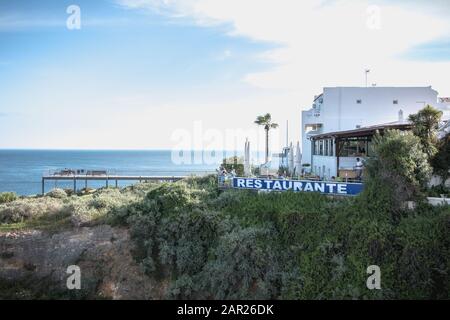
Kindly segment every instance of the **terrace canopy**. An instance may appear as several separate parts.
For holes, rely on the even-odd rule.
[[[387,130],[397,130],[406,131],[412,129],[412,124],[403,121],[401,122],[395,122],[360,128],[351,130],[331,132],[327,133],[317,134],[310,137],[312,148],[312,156],[321,156],[336,157],[336,167],[338,171],[338,176],[340,176],[339,171],[341,169],[340,162],[341,158],[370,157],[371,144],[373,137],[377,132],[382,134]]]

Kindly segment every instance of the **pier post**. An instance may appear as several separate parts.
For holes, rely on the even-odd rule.
[[[73,181],[74,185],[73,189],[75,194],[76,192],[76,177],[74,177]]]
[[[45,180],[46,179],[42,178],[42,195],[46,194],[45,193]]]
[[[87,178],[85,181],[85,190],[87,190]]]
[[[115,183],[115,187],[118,188],[118,181],[116,178]]]
[[[106,178],[106,188],[110,187],[109,186],[109,178]]]

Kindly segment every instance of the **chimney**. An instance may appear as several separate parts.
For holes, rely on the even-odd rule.
[[[404,120],[403,110],[400,109],[398,113],[398,120],[401,124],[402,122],[403,124]]]

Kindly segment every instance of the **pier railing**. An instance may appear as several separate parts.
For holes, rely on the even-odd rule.
[[[42,194],[45,194],[45,181],[72,181],[74,193],[77,191],[77,182],[81,181],[84,182],[84,188],[88,188],[88,181],[104,181],[107,188],[111,182],[115,183],[115,187],[118,187],[118,181],[136,181],[140,182],[157,181],[161,182],[164,181],[175,182],[193,176],[203,176],[217,173],[212,171],[160,171],[158,172],[154,171],[150,172],[146,171],[123,171],[98,169],[87,170],[81,169],[64,169],[60,170],[47,170],[42,177]]]

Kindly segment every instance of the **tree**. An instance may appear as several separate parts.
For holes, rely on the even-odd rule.
[[[373,156],[368,159],[366,163],[367,174],[365,178],[366,186],[363,194],[364,200],[369,210],[373,212],[392,212],[394,216],[398,215],[399,211],[403,206],[405,201],[411,201],[421,199],[423,195],[422,191],[425,189],[431,175],[431,169],[426,154],[423,150],[419,138],[410,132],[404,132],[397,130],[388,130],[382,135],[378,134],[374,136],[372,148]]]
[[[442,179],[442,185],[445,185],[446,180],[450,177],[450,133],[443,138],[443,139],[439,141],[438,146],[438,150],[436,154],[433,158],[431,162],[435,173],[439,175]]]
[[[265,160],[266,164],[269,160],[269,133],[270,129],[276,129],[279,125],[273,122],[272,123],[271,115],[268,113],[263,116],[258,116],[255,122],[255,124],[262,126],[263,126],[266,133]]]
[[[413,133],[420,138],[421,143],[424,151],[427,155],[429,160],[436,154],[437,150],[438,137],[437,136],[440,121],[443,113],[429,105],[428,105],[416,114],[409,115],[409,119],[413,125]]]

